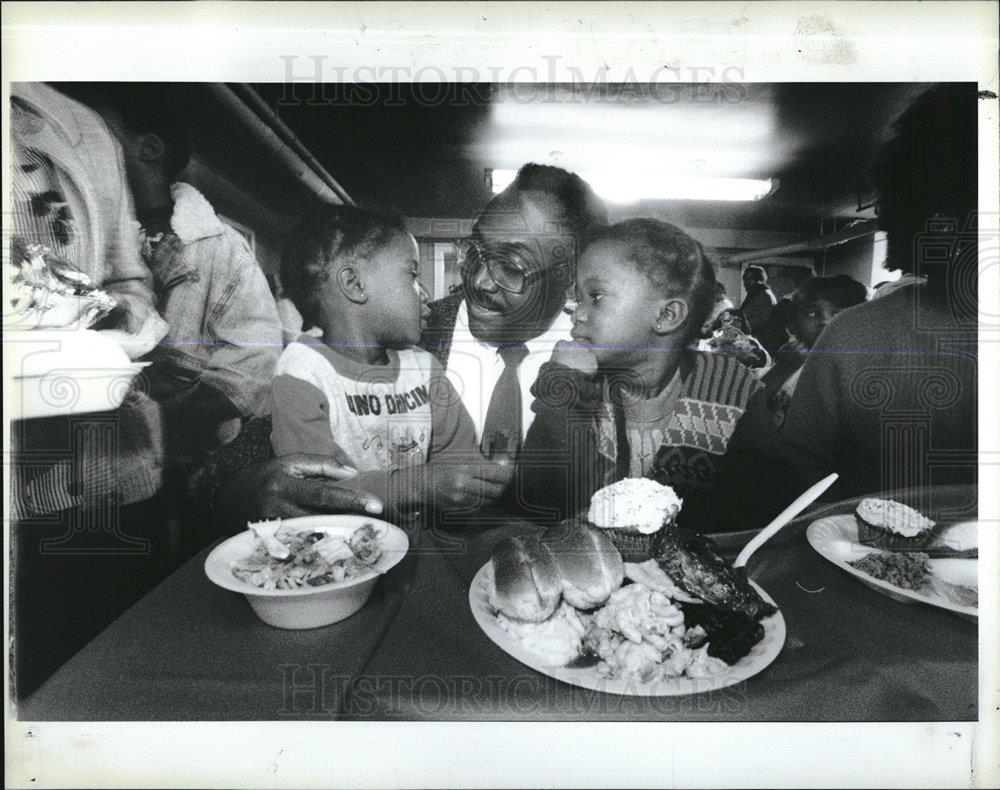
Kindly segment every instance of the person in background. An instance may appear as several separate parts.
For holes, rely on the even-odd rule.
[[[428,467],[405,476],[410,486],[394,492],[393,507],[405,511],[446,503],[457,476],[471,467],[482,469],[481,479],[490,499],[500,495],[509,478],[509,470],[481,462],[474,426],[438,361],[426,351],[414,349],[427,315],[427,296],[420,283],[417,246],[401,218],[347,205],[321,209],[301,223],[283,260],[282,278],[301,313],[323,331],[320,339],[305,335],[284,349],[272,385],[273,404],[271,442],[277,457],[303,453],[325,457],[360,473],[357,482],[380,491],[397,471],[430,463]]]
[[[720,281],[716,281],[715,292],[715,300],[708,318],[703,325],[701,332],[701,338],[709,338],[716,327],[716,321],[724,311],[731,311],[735,309],[734,305],[728,297],[726,293],[725,287]]]
[[[118,303],[114,312],[104,320],[100,328],[114,327],[134,336],[148,323],[162,325],[155,309],[151,278],[138,255],[132,203],[127,186],[120,148],[100,118],[83,105],[45,83],[14,83],[11,88],[12,210],[8,217],[10,234],[47,247],[89,276],[93,284],[112,295]],[[126,349],[134,359],[144,354],[156,343],[156,337],[142,347]]]
[[[596,237],[579,261],[572,341],[558,344],[534,386],[536,418],[527,436],[519,477],[522,506],[548,508],[556,520],[572,517],[584,509],[597,489],[627,477],[649,477],[672,487],[685,502],[679,520],[693,529],[710,532],[760,528],[797,493],[798,482],[766,406],[764,389],[750,371],[731,356],[690,350],[715,299],[715,269],[699,244],[678,228],[654,219],[634,219],[618,223]]]
[[[163,484],[163,441],[158,407],[140,388],[132,387],[117,411],[15,420],[11,423],[10,494],[12,588],[18,591],[12,605],[13,629],[12,688],[20,699],[174,567],[165,557],[163,523],[149,503]],[[10,94],[11,126],[11,200],[3,231],[10,237],[45,246],[88,276],[93,284],[113,296],[118,307],[93,329],[110,332],[133,360],[147,354],[167,329],[156,310],[151,275],[140,259],[134,217],[121,150],[99,115],[47,84],[12,82]],[[80,359],[81,368],[93,367],[94,360]]]
[[[533,418],[531,386],[559,340],[569,340],[570,320],[564,310],[579,251],[593,232],[607,224],[607,208],[580,177],[559,168],[530,164],[521,168],[514,182],[479,213],[461,269],[462,288],[429,305],[430,312],[420,345],[434,355],[452,378],[461,382],[460,395],[476,429],[476,437],[485,456],[515,457]],[[377,495],[360,487],[358,477],[324,460],[322,478],[304,473],[303,466],[317,470],[317,457],[303,454],[274,459],[269,440],[270,420],[262,420],[213,457],[201,474],[203,498],[214,503],[215,510],[234,525],[247,519],[339,510],[374,512],[392,508],[393,490],[382,489]],[[488,483],[480,475],[495,476],[479,465],[457,479],[448,501],[458,510],[481,504]]]
[[[776,302],[775,295],[767,285],[767,273],[763,267],[756,265],[748,265],[742,275],[742,281],[747,294],[739,308],[748,326],[750,334],[756,335],[757,331],[763,328]]]
[[[792,322],[794,309],[790,295],[785,295],[777,301],[768,318],[755,334],[756,338],[772,358],[776,359],[779,352],[791,340],[788,328]]]
[[[842,312],[820,333],[802,370],[781,431],[801,468],[814,477],[837,471],[841,477],[831,497],[915,488],[929,496],[930,485],[976,482],[978,465],[977,396],[977,97],[975,84],[941,85],[917,98],[894,125],[895,136],[882,148],[876,168],[879,224],[888,236],[887,268],[927,278],[925,284],[911,284]]]
[[[710,335],[698,343],[697,350],[731,355],[741,363],[750,369],[759,377],[764,375],[772,364],[771,357],[761,343],[751,334],[740,311],[735,309],[727,309],[718,314],[710,326]]]
[[[796,387],[803,363],[822,331],[835,315],[846,309],[865,302],[867,297],[867,288],[845,274],[832,277],[813,277],[793,292],[791,299],[792,315],[789,328],[794,338],[781,349],[774,367],[764,376],[763,381],[768,390],[768,404],[779,427],[783,422],[787,408]]]
[[[244,237],[220,220],[211,205],[195,187],[177,179],[188,164],[191,151],[178,109],[172,108],[164,95],[147,85],[119,86],[109,93],[99,110],[122,145],[129,180],[141,227],[142,256],[153,276],[158,306],[171,329],[153,353],[153,365],[147,372],[151,395],[163,406],[169,454],[176,463],[185,458],[199,459],[205,452],[232,439],[239,431],[240,419],[266,412],[269,383],[283,344],[280,321],[264,275]]]

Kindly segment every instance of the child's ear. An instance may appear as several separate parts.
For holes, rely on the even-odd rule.
[[[342,266],[337,273],[337,283],[342,293],[351,301],[358,304],[364,304],[367,300],[367,295],[365,289],[358,272],[353,266]]]
[[[684,325],[689,313],[688,305],[685,300],[678,298],[669,298],[662,303],[654,328],[655,332],[660,335],[671,334],[677,331]]]

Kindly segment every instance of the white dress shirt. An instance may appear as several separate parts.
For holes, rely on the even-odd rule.
[[[469,330],[467,305],[464,299],[459,307],[446,370],[446,374],[460,396],[475,425],[477,441],[481,441],[483,426],[493,390],[504,368],[504,363],[495,346],[477,340]],[[535,417],[532,408],[533,398],[530,391],[542,365],[550,359],[555,345],[560,340],[569,340],[572,323],[569,315],[561,310],[548,329],[541,335],[525,342],[528,352],[518,369],[522,406],[522,441]]]

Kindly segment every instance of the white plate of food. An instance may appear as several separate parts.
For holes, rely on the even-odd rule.
[[[342,620],[359,610],[367,601],[379,577],[401,561],[409,546],[406,533],[395,525],[365,516],[341,515],[320,515],[249,524],[248,530],[220,543],[205,559],[205,573],[211,581],[222,588],[243,594],[255,612],[264,622],[280,628],[299,629],[320,627]]]
[[[625,480],[595,494],[590,513],[540,532],[503,539],[474,578],[469,591],[470,608],[479,627],[498,647],[527,666],[557,680],[596,691],[635,696],[675,696],[707,692],[736,684],[761,672],[777,658],[785,641],[785,621],[771,597],[746,577],[745,568],[734,568],[719,556],[712,541],[677,527],[673,520],[682,504],[671,489],[646,481]],[[650,542],[625,540],[605,523],[636,519],[653,528]]]
[[[978,559],[958,557],[929,557],[918,550],[892,551],[860,543],[857,521],[853,513],[823,518],[809,525],[806,532],[808,542],[822,556],[872,589],[898,601],[906,603],[918,602],[937,607],[968,617],[978,617]],[[929,553],[933,555],[937,546],[946,545],[947,536],[943,533],[930,544]]]
[[[4,366],[9,378],[12,416],[23,419],[108,411],[116,409],[121,405],[135,378],[148,366],[150,362],[132,362],[121,346],[109,333],[87,329],[75,330],[40,329],[26,332],[9,332],[4,335]]]

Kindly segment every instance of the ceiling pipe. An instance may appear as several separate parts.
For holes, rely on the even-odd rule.
[[[225,84],[212,82],[207,87],[214,96],[242,125],[254,138],[258,140],[308,189],[323,201],[336,205],[354,202],[349,195],[310,152],[291,130],[250,86],[242,83]]]
[[[728,256],[725,262],[733,264],[741,264],[769,257],[808,252],[818,252],[879,231],[877,220],[865,220],[837,232],[816,237],[800,242],[765,249],[755,250]]]

